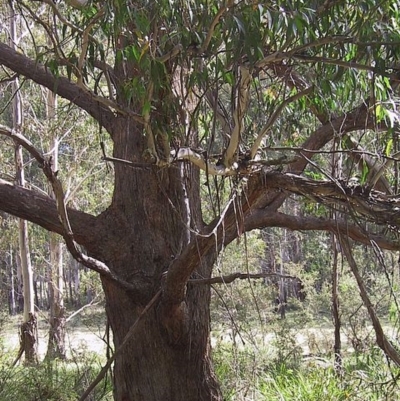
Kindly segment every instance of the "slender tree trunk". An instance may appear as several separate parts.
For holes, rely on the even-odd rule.
[[[49,285],[49,303],[50,307],[49,314],[49,338],[46,358],[55,358],[66,359],[66,354],[65,343],[66,329],[65,327],[66,323],[64,303],[63,261],[63,253],[62,244],[56,234],[50,232],[50,263],[48,277],[49,275],[48,287]],[[57,101],[56,96],[51,91],[47,91],[47,117],[49,124],[53,123],[56,117]],[[52,167],[53,171],[58,171],[58,156],[59,142],[57,137],[55,137],[52,146]],[[51,189],[49,194],[52,195]]]
[[[342,365],[341,342],[341,323],[339,297],[339,281],[338,258],[338,246],[336,236],[332,234],[332,246],[333,258],[332,281],[332,314],[334,325],[334,363],[335,369],[338,373],[342,373]]]
[[[341,320],[340,311],[339,288],[339,278],[340,276],[338,268],[338,251],[340,246],[338,242],[338,239],[335,234],[331,234],[331,246],[333,258],[332,269],[332,315],[334,326],[334,365],[335,369],[338,374],[342,374],[343,365],[341,349]],[[343,168],[343,156],[339,153],[333,152],[331,158],[332,164],[331,173],[333,177],[341,177]],[[330,217],[336,221],[340,216],[340,213],[337,211],[330,211]],[[340,145],[340,141],[336,138],[333,144],[333,149],[336,150]]]
[[[286,307],[286,297],[285,284],[285,280],[283,277],[280,277],[279,282],[279,310],[281,318],[281,319],[285,319]],[[280,275],[282,276],[285,274],[284,265],[284,260],[286,261],[283,248],[285,246],[287,246],[286,239],[286,230],[283,230],[285,234],[284,237],[284,243],[282,247],[282,242],[280,242]]]
[[[16,268],[16,282],[15,286],[16,290],[16,309],[17,313],[19,313],[23,312],[24,308],[23,286],[22,268],[21,263],[21,259],[19,253],[19,248],[16,252],[15,262]]]
[[[20,257],[22,272],[23,289],[24,307],[23,322],[20,328],[20,332],[21,352],[25,352],[25,361],[30,364],[37,363],[38,359],[37,350],[38,337],[37,328],[37,320],[34,309],[33,273],[31,263],[30,256],[28,232],[28,225],[26,220],[19,219],[19,239]],[[13,127],[17,132],[21,130],[22,126],[22,101],[19,89],[19,81],[16,77],[12,84],[13,94]],[[19,186],[25,186],[25,177],[22,147],[16,143],[15,148],[16,181]],[[11,13],[10,20],[10,30],[11,46],[16,47],[17,40],[16,27],[16,21],[17,17],[15,13],[11,1],[10,6]]]
[[[37,320],[34,307],[33,275],[30,257],[27,222],[25,220],[19,219],[19,236],[20,256],[22,271],[24,308],[23,311],[23,322],[20,327],[20,343],[21,351],[25,353],[25,359],[28,364],[34,364],[38,362],[38,356],[37,351],[38,343]]]
[[[16,292],[16,282],[14,270],[13,254],[13,250],[11,246],[10,245],[9,258],[9,264],[10,270],[9,272],[10,282],[9,309],[10,315],[14,316],[17,312],[16,297],[17,290]]]
[[[50,241],[50,255],[51,265],[49,271],[49,300],[50,304],[49,317],[49,335],[48,348],[46,358],[56,358],[65,359],[66,355],[65,342],[65,327],[66,323],[63,293],[63,279],[62,277],[63,261],[62,245],[53,233],[51,234]]]

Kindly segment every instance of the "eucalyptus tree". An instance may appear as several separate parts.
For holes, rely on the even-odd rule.
[[[21,132],[2,127],[1,133],[20,142],[38,162],[52,186],[57,200],[0,180],[0,209],[62,235],[73,257],[100,275],[106,299],[106,310],[114,338],[114,400],[222,400],[212,366],[210,350],[210,285],[214,262],[223,247],[247,231],[264,227],[282,227],[294,230],[326,230],[338,235],[350,258],[348,239],[392,250],[400,249],[395,233],[399,224],[396,167],[398,162],[397,105],[399,74],[399,15],[397,3],[390,1],[275,1],[267,3],[251,1],[94,1],[14,1],[26,25],[25,39],[17,52],[7,45],[4,30],[0,47],[3,81],[20,75],[70,101],[96,121],[103,136],[107,133],[112,141],[112,149],[99,139],[105,161],[114,167],[114,192],[108,208],[98,215],[66,207],[62,182],[63,171],[53,172],[50,159],[43,156],[39,143],[33,143]],[[308,214],[293,217],[279,208],[291,194],[341,210],[342,219],[337,221]],[[331,175],[329,165],[332,152],[340,152],[348,162],[343,174]],[[380,330],[378,343],[398,362],[397,354]],[[230,193],[226,200],[220,189],[230,182]],[[202,205],[201,192],[209,195]],[[349,185],[349,178],[356,178],[356,184]]]
[[[24,305],[23,312],[23,321],[20,327],[20,349],[15,364],[24,352],[26,363],[35,364],[38,360],[38,341],[37,320],[35,311],[34,300],[33,271],[30,254],[28,228],[28,222],[21,218],[18,219],[19,227],[19,257],[18,262],[21,267]],[[22,129],[22,96],[18,89],[19,85],[19,79],[15,78],[12,84],[12,119],[13,121],[12,128],[18,131]],[[26,183],[25,176],[24,159],[22,147],[21,143],[15,142],[15,157],[16,177],[15,181],[18,186],[25,187]],[[17,21],[18,17],[11,2],[10,7],[10,46],[14,51],[20,38],[17,33]]]

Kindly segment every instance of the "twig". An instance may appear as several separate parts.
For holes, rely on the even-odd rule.
[[[66,317],[65,323],[67,323],[74,317],[80,313],[85,309],[91,306],[96,305],[101,301],[94,302],[96,301],[96,298],[95,298],[89,303],[84,305],[80,308],[72,313],[67,319]]]

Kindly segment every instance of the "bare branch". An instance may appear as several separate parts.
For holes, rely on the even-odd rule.
[[[101,301],[96,298],[98,297],[96,297],[93,299],[88,303],[84,305],[80,308],[79,309],[74,311],[71,315],[66,318],[65,323],[67,323],[84,310],[92,306],[99,304]]]
[[[319,218],[308,216],[299,216],[289,215],[277,212],[272,212],[268,209],[257,209],[248,214],[245,218],[245,230],[250,231],[257,228],[274,227],[286,228],[295,231],[324,231],[347,236],[357,242],[367,245],[371,245],[371,241],[377,244],[380,248],[390,250],[400,250],[400,240],[387,238],[383,235],[368,232],[355,225],[343,220],[338,220]]]
[[[367,309],[373,325],[376,336],[376,341],[378,345],[391,360],[398,366],[400,366],[400,355],[387,338],[384,332],[374,308],[369,298],[368,293],[353,256],[348,239],[339,235],[340,244],[348,262],[353,274],[356,279],[364,305]]]
[[[69,251],[77,261],[88,268],[113,281],[126,290],[134,291],[138,290],[137,286],[122,280],[112,272],[106,264],[82,253],[78,248],[70,222],[67,208],[65,202],[65,197],[61,181],[57,178],[57,172],[53,172],[51,158],[47,159],[21,134],[0,125],[0,134],[7,135],[31,153],[32,156],[37,160],[48,180],[52,186],[53,191],[56,201],[57,212],[59,220],[63,228],[57,232],[62,235]],[[1,193],[1,185],[0,187],[0,195]]]
[[[362,215],[375,223],[388,225],[392,227],[400,228],[400,196],[389,196],[362,186],[349,186],[344,183],[337,181],[318,181],[292,174],[284,174],[273,172],[265,174],[265,183],[266,187],[279,189],[302,195],[324,204],[341,205],[347,208],[351,208],[356,212]]]
[[[284,275],[277,273],[243,273],[238,272],[223,276],[201,279],[190,279],[187,283],[195,285],[205,284],[209,285],[214,284],[227,284],[231,283],[236,280],[258,279],[270,277],[276,277],[286,279],[295,279],[295,276],[288,275]]]

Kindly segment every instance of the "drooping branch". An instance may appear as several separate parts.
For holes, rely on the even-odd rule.
[[[45,87],[64,98],[70,101],[81,108],[86,111],[106,128],[111,128],[114,120],[114,114],[112,110],[113,102],[107,103],[107,99],[101,98],[73,83],[65,77],[56,77],[43,65],[14,50],[6,44],[0,42],[0,64],[10,69],[16,73],[24,76]]]
[[[391,360],[398,366],[400,366],[400,354],[389,341],[384,333],[383,329],[375,310],[369,297],[367,290],[352,253],[348,239],[340,235],[339,236],[340,244],[348,262],[352,272],[357,282],[361,297],[371,319],[376,337],[376,341],[378,345]]]

